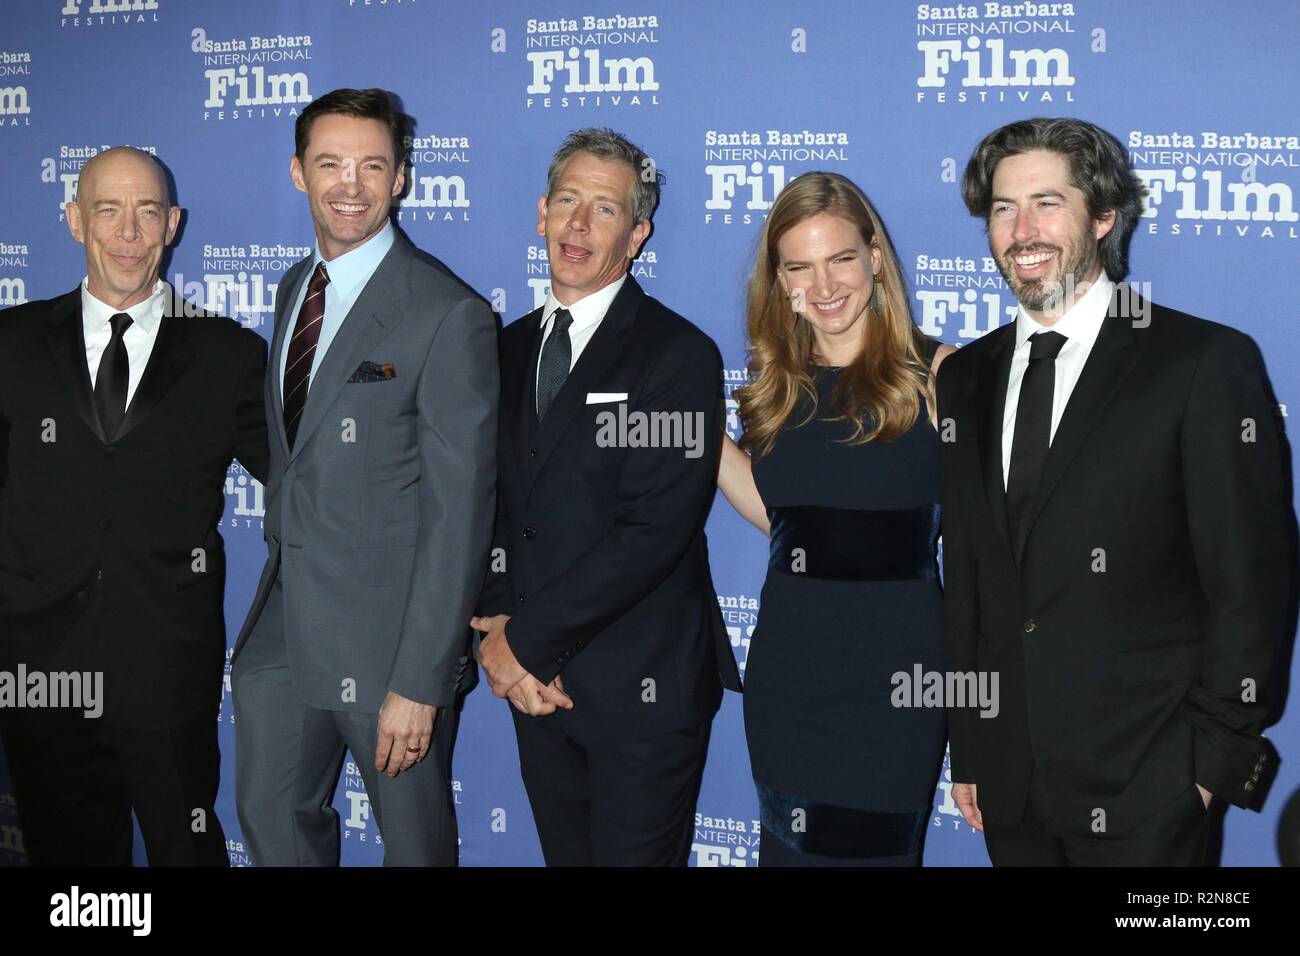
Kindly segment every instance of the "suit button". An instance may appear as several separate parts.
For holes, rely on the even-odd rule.
[[[536,537],[536,529],[530,526],[528,526],[523,529],[523,534],[526,539],[532,539]]]
[[[529,453],[530,457],[537,457],[537,449],[533,448],[529,448]]]
[[[100,527],[105,530],[111,529],[111,519],[106,518],[101,521]]]
[[[1037,625],[1035,620],[1031,618],[1025,621],[1023,628],[1024,632],[1028,633],[1035,632]]]
[[[102,580],[103,576],[102,569],[97,569],[95,576],[96,580]]]
[[[518,604],[522,604],[526,603],[525,595],[521,593],[517,595]]]
[[[83,590],[76,592],[75,598],[79,601],[84,601],[87,596],[87,592]]]
[[[1253,792],[1255,789],[1255,783],[1252,779],[1252,781],[1247,781],[1244,785],[1244,789],[1248,792]]]
[[[105,449],[105,457],[110,459],[114,458],[117,454],[117,449],[113,447],[109,447]]]

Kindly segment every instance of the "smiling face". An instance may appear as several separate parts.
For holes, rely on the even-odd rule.
[[[386,223],[391,202],[402,193],[405,185],[405,168],[398,168],[388,128],[379,120],[326,112],[312,122],[303,160],[295,155],[291,162],[291,176],[295,186],[307,194],[315,226],[319,250],[326,261],[331,261],[376,235]]]
[[[553,295],[562,305],[570,305],[612,283],[625,273],[651,229],[649,221],[633,223],[633,197],[636,184],[634,171],[627,163],[578,151],[565,162],[552,193],[539,199],[537,233],[546,239]]]
[[[860,352],[865,333],[869,302],[881,267],[880,249],[866,243],[859,228],[850,220],[821,211],[786,230],[777,243],[777,277],[791,300],[792,308],[804,316],[812,326],[818,350],[823,359],[839,365],[846,365]]]
[[[172,241],[179,221],[180,209],[169,204],[165,179],[161,168],[150,157],[130,149],[113,149],[97,156],[84,167],[79,178],[77,200],[64,208],[72,236],[86,247],[88,292],[115,308],[124,310],[149,298],[155,286],[163,250]]]
[[[1089,214],[1083,193],[1071,184],[1068,160],[1058,153],[1039,150],[1007,157],[998,163],[992,181],[992,201],[988,222],[989,245],[1004,279],[1029,313],[1043,324],[1053,324],[1101,274],[1098,244],[1114,225],[1113,209],[1095,221]]]

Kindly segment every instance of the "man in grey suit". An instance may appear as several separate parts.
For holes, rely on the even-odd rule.
[[[385,865],[455,865],[457,844],[449,775],[457,691],[466,675],[469,617],[482,582],[494,517],[498,377],[495,320],[486,304],[435,260],[415,249],[389,222],[389,206],[404,189],[407,121],[384,90],[340,90],[313,101],[298,117],[291,179],[309,198],[317,239],[317,253],[288,270],[278,290],[266,391],[271,451],[264,526],[269,555],[253,604],[234,649],[232,684],[235,709],[237,806],[246,842],[257,865],[336,865],[339,857],[338,817],[330,805],[346,748],[357,758],[385,848]]]

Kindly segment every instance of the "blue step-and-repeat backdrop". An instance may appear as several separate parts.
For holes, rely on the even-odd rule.
[[[1257,339],[1283,405],[1300,386],[1295,334],[1300,137],[1300,5],[1291,0],[1173,0],[931,4],[889,0],[745,0],[482,0],[6,0],[0,13],[0,169],[6,208],[0,219],[0,307],[68,292],[84,274],[84,260],[63,219],[83,162],[108,145],[132,144],[155,152],[172,169],[187,219],[167,274],[187,294],[269,336],[280,275],[315,245],[307,204],[288,179],[294,120],[304,103],[338,86],[395,90],[417,122],[412,189],[395,213],[399,226],[486,296],[507,323],[540,305],[548,289],[548,262],[534,225],[549,156],[568,131],[593,124],[616,128],[644,147],[667,177],[654,235],[633,270],[647,290],[706,330],[722,347],[729,395],[744,377],[743,287],[758,233],[772,199],[787,181],[810,169],[838,170],[859,183],[877,205],[896,243],[920,327],[950,343],[965,344],[1010,318],[1015,303],[988,256],[981,223],[966,215],[958,185],[965,161],[982,135],[1007,121],[1038,115],[1077,116],[1106,127],[1124,143],[1151,193],[1132,246],[1132,278],[1159,303],[1241,328]],[[481,686],[466,702],[453,766],[463,865],[541,864],[506,705]],[[759,858],[757,804],[750,777],[738,696],[728,694],[715,725],[696,825],[693,862],[702,866],[753,866]],[[718,598],[742,669],[758,612],[768,543],[719,498],[708,527]],[[222,528],[230,557],[225,614],[232,639],[247,609],[263,559],[263,488],[237,465],[230,466]],[[1278,812],[1300,783],[1295,760],[1300,708],[1293,704],[1270,733],[1285,761],[1263,813],[1228,812],[1221,860],[1227,865],[1275,865]],[[935,791],[927,865],[987,865],[982,837],[960,820],[945,767]],[[384,848],[356,766],[346,762],[337,793],[345,865],[377,864]],[[224,777],[218,806],[233,863],[248,864],[233,799],[233,719],[228,691],[220,719]],[[21,834],[7,780],[0,768],[0,861],[23,860]]]

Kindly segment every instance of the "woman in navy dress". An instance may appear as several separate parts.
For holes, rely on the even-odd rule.
[[[942,671],[942,602],[935,555],[940,501],[939,439],[933,424],[933,371],[952,348],[926,338],[913,323],[895,254],[874,210],[858,188],[837,173],[808,173],[787,184],[770,210],[748,287],[749,383],[738,394],[744,433],[739,447],[727,441],[718,481],[737,511],[770,535],[770,561],[746,664],[745,727],[762,820],[760,865],[917,865],[946,742],[943,709],[894,706],[912,700],[909,682],[920,672]]]

